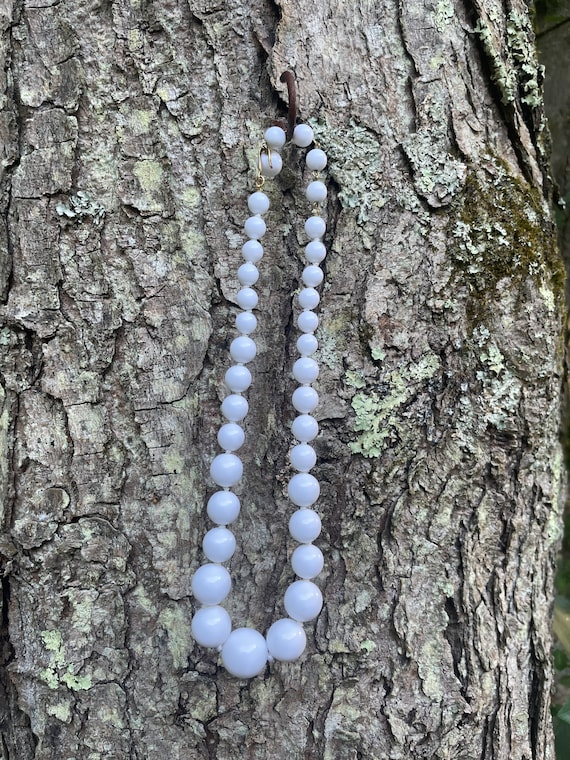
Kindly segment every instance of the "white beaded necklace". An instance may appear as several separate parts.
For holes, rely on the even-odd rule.
[[[236,546],[234,534],[227,528],[240,514],[240,500],[230,489],[240,480],[243,472],[242,460],[235,454],[245,440],[244,429],[239,425],[248,413],[248,402],[242,394],[251,385],[252,377],[246,365],[256,356],[256,344],[249,335],[256,329],[257,320],[252,310],[257,306],[258,296],[253,287],[260,276],[256,264],[264,254],[260,240],[267,229],[262,216],[269,210],[269,197],[260,190],[266,178],[274,178],[282,168],[281,150],[287,139],[282,127],[273,126],[266,130],[260,151],[256,190],[248,198],[249,217],[243,226],[248,239],[241,248],[245,261],[236,272],[241,287],[236,296],[241,310],[235,319],[239,335],[231,342],[230,355],[235,363],[225,373],[225,382],[230,392],[221,405],[222,416],[228,421],[218,430],[217,439],[223,452],[213,459],[210,469],[211,479],[221,488],[209,498],[206,514],[217,526],[207,532],[203,540],[203,550],[208,562],[197,569],[192,578],[192,590],[195,598],[201,605],[192,618],[192,634],[199,645],[216,648],[221,654],[222,664],[231,675],[247,679],[261,673],[269,660],[292,661],[300,657],[306,646],[306,635],[302,624],[317,617],[323,605],[321,590],[312,581],[323,569],[323,553],[312,543],[320,534],[321,520],[312,507],[319,497],[320,485],[310,471],[316,463],[316,452],[309,442],[315,438],[319,429],[317,421],[311,414],[318,404],[318,394],[311,385],[319,374],[318,363],[311,357],[319,346],[314,334],[319,320],[315,310],[321,297],[315,288],[324,280],[319,264],[327,253],[321,239],[325,231],[325,222],[317,211],[327,196],[327,189],[317,174],[326,167],[327,157],[321,149],[314,148],[306,155],[306,165],[315,175],[304,193],[313,206],[313,213],[303,226],[310,242],[305,247],[306,264],[302,276],[303,287],[297,299],[301,308],[297,323],[301,334],[296,342],[300,356],[293,365],[293,375],[300,384],[293,393],[292,402],[298,414],[292,424],[292,433],[296,441],[289,453],[291,465],[297,472],[288,483],[288,496],[297,509],[289,520],[289,533],[299,544],[292,553],[291,566],[298,577],[285,591],[284,604],[287,616],[272,623],[265,637],[255,629],[247,627],[233,629],[229,613],[220,605],[232,589],[230,574],[223,564],[233,556]],[[313,131],[308,125],[298,124],[293,131],[292,142],[299,147],[308,147],[313,141]]]

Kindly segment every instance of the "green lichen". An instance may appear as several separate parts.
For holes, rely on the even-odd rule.
[[[65,664],[66,659],[65,648],[62,635],[59,630],[42,630],[40,634],[47,651],[51,653],[49,666],[40,670],[40,678],[47,684],[50,689],[57,689],[62,683],[68,688],[72,690],[86,690],[92,687],[92,680],[90,676],[81,677],[74,673],[74,666],[70,664]]]

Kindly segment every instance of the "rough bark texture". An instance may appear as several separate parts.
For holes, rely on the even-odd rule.
[[[540,760],[552,758],[549,719],[551,586],[560,518],[561,459],[558,436],[563,280],[548,212],[540,79],[525,2],[394,2],[189,0],[63,2],[6,0],[1,5],[2,256],[0,260],[2,401],[0,421],[4,578],[1,758],[8,760],[255,758]],[[297,72],[301,117],[310,119],[329,157],[328,256],[321,304],[318,455],[326,569],[320,580],[327,603],[300,664],[272,667],[249,683],[232,679],[189,637],[191,572],[202,562],[200,542],[208,523],[205,509],[231,326],[245,206],[262,129],[284,108],[278,74],[290,66]],[[294,340],[292,294],[299,283],[304,205],[294,150],[274,187],[261,286],[259,352],[250,402],[242,515],[236,527],[240,549],[230,565],[236,588],[228,604],[235,622],[265,628],[281,611],[282,592],[289,581],[286,485]]]

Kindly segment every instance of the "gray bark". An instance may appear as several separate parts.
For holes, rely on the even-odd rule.
[[[558,443],[564,277],[549,216],[541,79],[525,2],[478,2],[239,2],[11,2],[1,5],[3,221],[0,287],[2,399],[0,473],[3,497],[4,623],[1,756],[6,760],[253,758],[541,760],[553,757],[549,716],[551,599],[554,556],[560,532],[562,458]],[[302,119],[309,119],[330,159],[326,279],[321,302],[318,455],[326,568],[320,580],[326,602],[302,662],[275,666],[249,683],[234,680],[190,638],[190,575],[202,561],[200,541],[208,525],[205,508],[233,319],[241,232],[261,132],[284,107],[279,74],[288,67],[296,70]],[[273,202],[262,270],[259,345],[247,432],[244,509],[236,529],[240,549],[230,565],[236,586],[228,605],[234,620],[264,630],[278,614],[289,575],[286,486],[294,341],[292,294],[299,283],[304,204],[293,151],[287,169],[270,191]]]

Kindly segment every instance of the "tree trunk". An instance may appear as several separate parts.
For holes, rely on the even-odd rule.
[[[550,619],[554,557],[559,537],[563,462],[558,443],[564,277],[549,215],[541,80],[526,3],[521,0],[458,2],[227,1],[67,2],[4,0],[0,12],[2,34],[3,254],[0,262],[2,406],[0,420],[4,581],[1,757],[5,760],[256,758],[534,760],[553,757],[549,717]],[[251,682],[232,678],[190,637],[190,575],[203,561],[200,542],[209,525],[204,506],[213,488],[209,479],[233,320],[242,228],[262,130],[286,110],[278,75],[287,67],[296,70],[302,120],[309,119],[330,160],[326,276],[321,302],[318,467],[321,490],[324,611],[308,631],[309,649],[296,665],[274,664]],[[239,549],[229,566],[236,584],[229,605],[234,622],[264,630],[282,612],[282,592],[291,579],[285,493],[295,335],[292,294],[300,281],[304,199],[292,180],[299,157],[291,150],[283,176],[274,183],[261,280],[258,347],[248,420],[241,516],[235,527]]]

